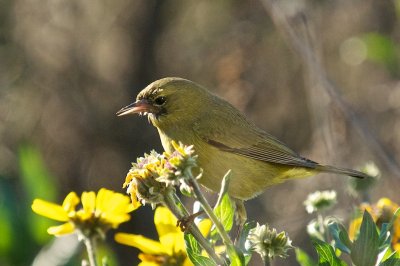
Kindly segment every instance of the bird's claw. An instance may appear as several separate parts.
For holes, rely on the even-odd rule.
[[[186,231],[191,224],[192,223],[193,223],[195,218],[196,218],[202,214],[204,213],[204,211],[200,211],[193,214],[186,216],[181,219],[177,221],[177,227],[181,227],[180,228],[182,232],[186,232]]]

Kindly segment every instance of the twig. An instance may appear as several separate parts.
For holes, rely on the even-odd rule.
[[[321,63],[309,42],[306,41],[295,31],[284,13],[274,0],[260,0],[271,17],[275,25],[281,32],[287,41],[300,57],[307,68],[311,73],[315,73],[317,79],[321,86],[340,109],[348,122],[354,126],[370,148],[375,151],[378,156],[387,166],[390,172],[392,172],[395,176],[399,176],[400,171],[400,167],[393,157],[390,156],[382,144],[372,132],[369,128],[343,99],[339,94],[337,88],[327,76]],[[304,22],[307,20],[303,13]]]

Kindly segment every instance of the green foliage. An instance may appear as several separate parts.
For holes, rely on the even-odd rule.
[[[228,232],[232,229],[234,217],[234,214],[235,210],[234,205],[229,196],[226,192],[222,197],[222,199],[219,205],[218,205],[214,208],[214,212],[217,217],[221,222],[224,227],[224,229]]]
[[[253,229],[256,225],[257,224],[253,221],[252,221],[245,223],[241,231],[239,238],[237,242],[237,246],[239,250],[243,253],[245,260],[245,265],[247,265],[250,260],[252,256],[252,252],[246,248],[246,242],[248,238],[251,229]]]
[[[318,239],[312,239],[312,243],[318,254],[319,260],[319,265],[322,266],[343,266],[347,265],[346,263],[337,257],[335,251],[332,246],[325,242]]]
[[[235,207],[234,203],[229,196],[228,191],[229,182],[231,175],[229,170],[222,180],[221,190],[217,204],[214,209],[214,213],[223,226],[226,232],[230,232],[233,226],[234,221]],[[245,257],[242,251],[234,247],[227,246],[227,254],[230,260],[230,266],[236,266],[245,265]],[[211,233],[215,237],[218,233],[215,227]]]
[[[348,254],[352,253],[351,252],[351,246],[352,244],[350,240],[346,229],[345,229],[343,225],[336,222],[331,222],[328,226],[330,232],[332,236],[335,241],[335,247],[339,249],[339,250]]]
[[[13,228],[12,219],[13,221],[12,207],[14,207],[15,202],[10,201],[11,195],[9,196],[10,190],[6,183],[4,179],[0,178],[0,230],[1,234],[0,241],[0,255],[10,252],[12,246],[16,244],[14,241],[15,237],[14,235]]]
[[[319,258],[318,265],[327,265],[341,266],[348,265],[336,254],[335,249],[339,250],[344,253],[349,254],[352,264],[356,266],[372,266],[377,265],[381,266],[394,265],[400,265],[400,260],[397,252],[392,252],[390,248],[391,240],[391,236],[390,232],[394,222],[400,213],[400,207],[395,213],[390,223],[383,224],[381,230],[379,231],[370,214],[366,210],[364,212],[359,234],[357,239],[352,243],[344,226],[336,222],[331,222],[328,226],[330,234],[334,241],[334,246],[331,245],[326,241],[314,238],[311,240]],[[296,257],[301,266],[311,266],[316,265],[305,252],[297,248],[296,253]]]
[[[363,217],[363,219],[360,230],[360,233],[358,237],[351,247],[351,251],[350,255],[354,264],[360,266],[371,266],[375,265],[376,260],[379,253],[379,235],[375,224],[372,218],[369,213],[365,210]]]
[[[300,266],[317,266],[318,264],[312,259],[308,256],[308,254],[301,249],[300,248],[296,248],[295,251],[296,255],[296,259]]]
[[[214,261],[206,257],[201,254],[201,248],[198,242],[197,241],[193,236],[189,234],[185,234],[184,238],[185,240],[186,247],[187,253],[189,257],[193,264],[197,266],[208,265],[213,266],[211,265],[216,265]]]
[[[230,261],[230,266],[242,266],[246,265],[245,260],[245,258],[242,252],[235,247],[235,249],[233,250],[228,247],[227,253],[229,257]]]

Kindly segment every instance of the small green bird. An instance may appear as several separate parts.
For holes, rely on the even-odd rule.
[[[150,84],[138,94],[136,101],[117,112],[119,116],[138,113],[147,114],[150,121],[158,130],[164,149],[168,152],[174,151],[170,141],[181,142],[187,145],[194,145],[195,151],[198,155],[198,165],[204,170],[199,182],[210,190],[218,192],[220,188],[222,179],[226,172],[231,168],[232,172],[228,193],[233,198],[239,203],[252,198],[260,194],[268,187],[291,179],[311,176],[321,172],[327,172],[361,178],[369,177],[365,174],[354,170],[320,164],[300,156],[286,145],[251,122],[238,110],[225,100],[211,93],[201,86],[191,81],[180,78],[163,78]]]

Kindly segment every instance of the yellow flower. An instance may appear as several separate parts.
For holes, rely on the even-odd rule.
[[[47,233],[57,236],[72,233],[76,230],[78,230],[85,234],[99,233],[101,234],[110,228],[117,228],[122,223],[131,219],[129,213],[136,208],[131,204],[128,196],[102,188],[96,196],[95,192],[83,192],[80,200],[75,192],[70,192],[64,200],[61,206],[41,199],[35,199],[31,207],[34,212],[38,214],[57,221],[66,222],[62,225],[49,227]],[[81,202],[83,207],[77,210],[76,207]]]
[[[389,223],[393,217],[394,213],[399,207],[399,205],[393,202],[387,198],[380,198],[377,203],[372,205],[366,204],[361,204],[359,208],[361,211],[358,216],[353,219],[350,223],[349,230],[349,236],[352,241],[359,231],[362,221],[362,213],[365,209],[370,213],[374,221],[379,228],[384,223]],[[393,224],[392,231],[391,229],[392,235],[392,245],[395,250],[400,251],[400,217],[397,217]]]
[[[159,241],[152,240],[141,235],[137,235],[124,233],[117,233],[115,236],[115,240],[119,243],[135,247],[141,250],[143,252],[139,256],[142,262],[138,266],[155,266],[159,265],[170,266],[184,266],[193,265],[190,261],[185,250],[184,235],[177,225],[177,220],[167,207],[158,207],[155,212],[154,221],[159,237]],[[206,235],[210,231],[211,223],[208,219],[204,219],[200,230]]]

